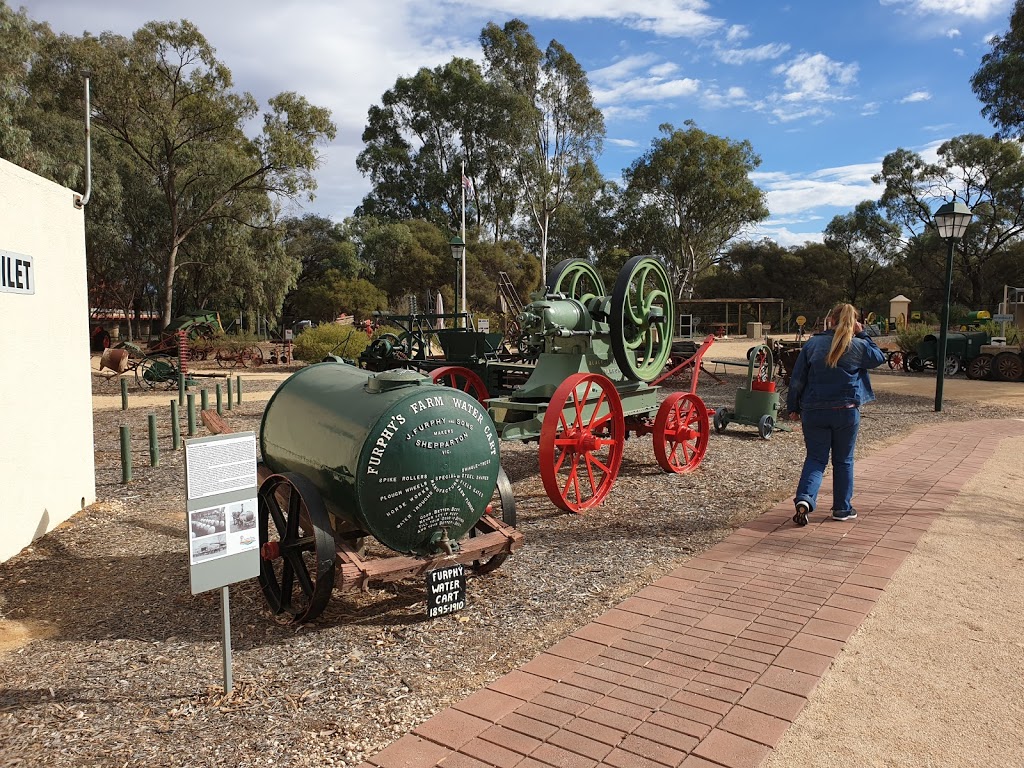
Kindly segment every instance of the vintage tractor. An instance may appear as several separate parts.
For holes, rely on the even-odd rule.
[[[551,273],[544,294],[535,296],[516,319],[522,331],[520,346],[537,357],[530,377],[510,395],[485,400],[501,440],[539,441],[540,472],[547,495],[562,510],[581,512],[600,503],[608,494],[619,471],[628,434],[653,435],[656,460],[665,471],[679,473],[696,469],[705,455],[709,434],[708,410],[694,391],[672,393],[658,406],[658,387],[651,384],[662,375],[672,353],[673,291],[664,265],[653,257],[633,257],[623,267],[609,296],[600,276],[588,262],[574,258],[560,262]]]

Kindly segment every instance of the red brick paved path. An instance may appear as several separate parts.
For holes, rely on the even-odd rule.
[[[512,672],[427,721],[363,764],[385,768],[567,767],[683,768],[742,768],[760,765],[780,738],[920,537],[991,455],[1000,438],[1024,434],[1023,421],[983,421],[922,428],[901,441],[856,463],[858,520],[838,523],[816,513],[807,528],[793,526],[791,502],[784,502],[754,520],[705,553],[694,558]],[[827,478],[820,497],[827,509],[831,491]]]

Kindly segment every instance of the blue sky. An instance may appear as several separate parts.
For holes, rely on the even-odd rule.
[[[189,19],[197,25],[233,73],[237,89],[251,92],[262,101],[283,90],[293,90],[332,110],[339,137],[326,151],[316,199],[292,213],[312,212],[339,219],[351,214],[369,188],[354,166],[367,111],[399,77],[446,62],[455,55],[480,59],[478,33],[489,20],[501,25],[515,16],[526,21],[542,49],[553,38],[562,43],[587,70],[597,103],[606,115],[607,143],[599,163],[603,173],[613,179],[650,146],[660,124],[694,120],[701,129],[735,140],[749,140],[763,161],[753,179],[766,193],[771,216],[755,233],[791,245],[818,239],[833,216],[850,212],[861,199],[877,199],[881,190],[870,181],[886,154],[902,146],[930,157],[943,140],[964,133],[992,133],[968,84],[993,36],[1007,31],[1013,0],[722,0],[386,0],[366,1],[206,0],[106,0],[101,5],[68,0],[31,0],[21,3],[32,18],[67,33],[111,31],[129,35],[148,20]]]

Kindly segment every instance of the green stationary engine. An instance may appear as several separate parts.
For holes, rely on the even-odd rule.
[[[588,262],[576,259],[559,262],[549,278],[544,295],[536,295],[516,319],[524,334],[520,345],[538,358],[530,378],[510,396],[487,399],[488,410],[502,439],[540,440],[540,472],[548,495],[560,508],[578,512],[598,504],[606,497],[621,465],[624,441],[630,432],[654,435],[656,457],[665,471],[684,472],[696,467],[704,456],[709,432],[707,409],[694,393],[674,393],[658,405],[658,387],[651,384],[662,374],[671,355],[674,314],[673,294],[667,271],[658,258],[638,256],[625,263],[609,296],[599,275]]]

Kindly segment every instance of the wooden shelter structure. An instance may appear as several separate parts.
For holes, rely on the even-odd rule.
[[[787,323],[785,317],[784,300],[777,298],[693,298],[676,300],[676,314],[682,324],[684,316],[692,316],[692,334],[698,336],[710,333],[720,336],[737,335],[746,335],[747,323],[760,323],[763,333],[770,331],[785,332]],[[675,329],[678,335],[680,329]]]

